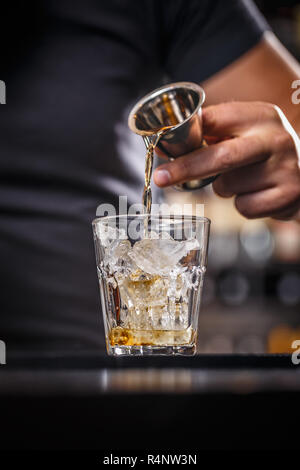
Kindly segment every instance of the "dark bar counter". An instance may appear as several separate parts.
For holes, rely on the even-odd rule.
[[[69,352],[58,354],[13,354],[7,360],[7,364],[0,366],[0,384],[1,450],[97,450],[116,451],[129,450],[147,451],[159,449],[199,451],[209,449],[278,449],[297,448],[299,439],[298,427],[300,420],[299,403],[300,393],[300,366],[293,365],[290,355],[200,355],[193,357],[152,357],[112,358],[91,352],[73,354]]]

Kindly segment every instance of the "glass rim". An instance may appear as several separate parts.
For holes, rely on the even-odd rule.
[[[185,215],[167,215],[135,214],[131,215],[127,214],[120,214],[122,215],[96,217],[92,222],[93,227],[99,223],[112,220],[119,220],[119,219],[123,220],[127,218],[143,218],[150,217],[150,219],[162,220],[166,219],[167,220],[172,220],[185,222],[201,223],[210,225],[212,221],[208,218],[203,216]]]

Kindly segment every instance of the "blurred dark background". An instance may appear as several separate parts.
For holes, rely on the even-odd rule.
[[[279,37],[282,42],[296,58],[300,59],[300,2],[293,0],[255,0],[255,2],[259,8],[263,13],[272,27],[275,34]]]
[[[216,353],[241,353],[290,352],[293,340],[300,338],[300,225],[292,222],[279,222],[270,219],[249,221],[238,215],[231,200],[224,200],[214,195],[209,188],[195,194],[179,194],[171,188],[168,192],[168,198],[173,202],[189,203],[193,202],[204,203],[204,215],[212,219],[212,227],[207,277],[205,281],[199,328],[199,352]],[[300,3],[296,1],[274,1],[256,0],[257,5],[266,17],[276,35],[295,57],[300,61]]]

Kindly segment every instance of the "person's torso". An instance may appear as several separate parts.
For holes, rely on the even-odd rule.
[[[90,224],[96,213],[97,206],[105,201],[118,206],[118,195],[127,195],[129,204],[141,201],[145,150],[142,140],[128,131],[126,121],[129,110],[138,97],[160,83],[162,79],[155,58],[155,38],[143,23],[146,13],[139,2],[110,0],[98,2],[94,0],[80,1],[31,2],[25,10],[8,14],[11,22],[6,31],[13,27],[14,18],[18,18],[17,28],[11,34],[17,34],[5,59],[1,79],[5,80],[7,88],[7,104],[0,107],[0,238],[2,291],[0,330],[17,342],[69,340],[81,343],[81,338],[92,344],[103,341],[99,320],[100,310]]]

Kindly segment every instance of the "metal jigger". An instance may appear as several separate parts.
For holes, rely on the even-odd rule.
[[[207,145],[203,139],[202,124],[202,106],[205,100],[205,92],[199,85],[189,82],[179,82],[164,86],[155,90],[148,94],[138,101],[129,114],[128,123],[130,129],[143,137],[147,148],[149,142],[155,142],[158,134],[161,134],[157,146],[167,157],[171,160]],[[175,187],[180,190],[192,190],[202,188],[215,180],[216,176],[204,179],[188,181]]]

